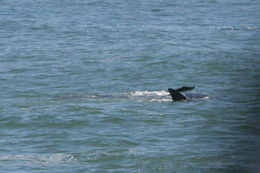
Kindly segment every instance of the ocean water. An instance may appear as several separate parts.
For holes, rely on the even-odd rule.
[[[260,135],[259,103],[260,69],[260,2],[256,0],[124,0],[52,0],[0,0],[0,172],[28,173],[33,172],[89,172],[93,173],[108,172],[154,173],[191,172],[258,172],[260,161],[259,157]],[[194,92],[204,93],[214,97],[207,99],[173,103],[166,89],[182,86],[195,86]]]

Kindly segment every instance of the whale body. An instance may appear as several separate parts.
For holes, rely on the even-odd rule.
[[[200,93],[180,93],[183,92],[194,89],[196,87],[180,87],[182,88],[175,89],[169,88],[168,90],[171,96],[173,101],[183,101],[196,100],[205,99],[209,98],[209,95]]]

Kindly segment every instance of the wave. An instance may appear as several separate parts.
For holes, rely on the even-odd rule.
[[[260,28],[256,26],[210,26],[212,27],[208,27],[212,30],[232,30],[230,31],[237,30],[257,30]]]
[[[77,161],[72,155],[68,154],[56,153],[58,154],[46,154],[42,155],[30,154],[12,155],[6,155],[0,156],[0,165],[6,166],[7,165],[17,166],[22,165],[29,165],[27,166],[34,165],[53,165],[73,163]]]

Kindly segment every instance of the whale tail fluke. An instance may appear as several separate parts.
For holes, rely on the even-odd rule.
[[[179,92],[191,90],[195,88],[196,87],[186,87],[184,86],[175,90]]]
[[[173,101],[189,100],[187,98],[178,91],[170,88],[168,90],[171,96]]]

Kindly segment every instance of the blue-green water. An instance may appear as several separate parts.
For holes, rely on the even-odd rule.
[[[256,0],[193,0],[189,1],[175,0],[106,0],[58,0],[54,1],[24,0],[0,0],[0,172],[114,172],[156,173],[163,172],[259,172],[259,127],[260,31],[260,2]],[[170,87],[175,88],[183,86],[196,86],[195,91],[219,97],[210,99],[185,102],[172,102],[166,90]]]

